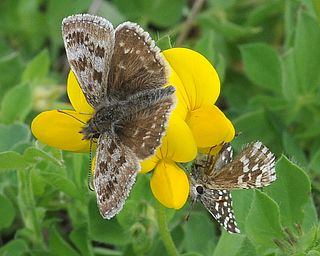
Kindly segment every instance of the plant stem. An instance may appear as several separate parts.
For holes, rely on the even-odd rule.
[[[157,220],[159,228],[159,232],[162,240],[163,240],[164,245],[168,253],[168,255],[173,256],[177,256],[178,254],[177,248],[176,247],[174,243],[170,232],[167,225],[166,215],[165,208],[163,205],[158,202],[157,205]]]
[[[19,187],[18,195],[19,205],[21,215],[24,222],[25,227],[33,232],[33,237],[31,238],[34,245],[39,248],[44,248],[43,239],[36,211],[36,207],[33,192],[30,175],[30,168],[26,168],[17,171]]]
[[[184,23],[182,30],[178,37],[176,41],[176,47],[181,46],[187,37],[191,29],[197,14],[201,9],[205,1],[203,0],[195,0],[190,13],[187,19]]]

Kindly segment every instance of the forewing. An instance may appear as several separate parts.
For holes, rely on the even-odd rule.
[[[113,98],[120,100],[125,100],[127,96],[132,95],[140,91],[145,90],[162,87],[167,82],[169,70],[164,59],[155,43],[151,38],[148,33],[144,31],[139,25],[129,22],[121,23],[116,29],[115,34],[115,43],[114,52],[111,63],[111,67],[108,80],[109,90],[108,95]]]
[[[94,185],[97,197],[97,202],[101,215],[105,218],[110,219],[121,210],[135,180],[140,167],[139,163],[132,151],[121,143],[115,138],[103,134],[99,137],[94,173]]]
[[[200,175],[196,173],[201,173],[204,178],[204,180],[206,180],[205,176],[210,176],[214,175],[220,171],[222,167],[231,162],[233,152],[232,147],[230,143],[225,143],[220,150],[217,155],[205,154],[199,154],[194,162],[192,166],[192,173],[197,176],[199,176]]]
[[[154,154],[157,147],[159,147],[161,143],[161,140],[165,133],[167,125],[168,120],[175,103],[175,99],[173,95],[167,97],[162,99],[152,106],[137,112],[132,116],[126,122],[122,123],[120,128],[116,132],[119,137],[124,145],[128,146],[140,160],[142,160]]]
[[[208,185],[209,187],[217,189],[252,188],[258,188],[266,186],[270,184],[276,180],[275,165],[275,157],[271,151],[265,146],[260,142],[256,142],[247,145],[237,156],[233,161],[226,165],[217,173],[209,178]]]
[[[114,46],[114,30],[112,25],[110,22],[103,18],[87,14],[77,15],[66,17],[62,23],[62,31],[64,43],[68,60],[72,69],[89,104],[94,107],[98,106],[104,96],[105,98],[107,87],[107,79]]]
[[[203,194],[201,195],[200,199],[203,204],[206,208],[211,214],[218,222],[222,226],[230,233],[241,233],[237,225],[234,214],[232,204],[232,198],[230,193],[226,190],[205,189]]]
[[[231,162],[233,153],[233,151],[232,147],[230,143],[224,143],[220,151],[217,155],[213,165],[212,166],[212,167],[214,171],[218,171],[227,164]]]

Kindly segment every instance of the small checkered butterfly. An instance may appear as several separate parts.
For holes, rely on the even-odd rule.
[[[199,200],[219,223],[230,233],[241,233],[236,222],[233,210],[231,194],[229,190],[236,189],[261,188],[267,186],[276,180],[275,165],[275,156],[269,150],[269,149],[260,142],[247,144],[236,157],[232,161],[232,156],[233,152],[230,143],[225,143],[220,151],[216,156],[208,155],[201,156],[196,159],[193,165],[190,177],[190,197],[193,202]]]
[[[109,219],[116,215],[122,208],[140,169],[139,161],[153,155],[156,149],[160,144],[165,131],[168,118],[174,106],[175,99],[174,95],[175,89],[171,86],[163,87],[168,81],[169,70],[158,48],[147,32],[135,23],[125,22],[114,29],[111,23],[103,18],[86,14],[66,17],[62,23],[62,34],[68,60],[72,69],[88,102],[95,110],[93,116],[85,125],[81,131],[84,140],[97,140],[97,148],[93,182],[97,197],[97,202],[101,215],[105,218]]]

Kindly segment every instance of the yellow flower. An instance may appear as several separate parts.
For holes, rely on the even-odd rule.
[[[78,132],[82,130],[83,125],[90,119],[94,111],[92,107],[87,102],[73,73],[71,71],[68,76],[67,87],[68,96],[74,110],[63,110],[63,113],[57,110],[46,111],[41,113],[33,119],[31,126],[32,132],[37,139],[43,143],[53,147],[68,151],[79,152],[89,152],[90,142],[89,140],[82,140],[83,135]],[[67,112],[70,116],[66,114]]]
[[[178,209],[182,207],[186,201],[189,193],[189,182],[186,174],[175,162],[188,162],[193,160],[197,153],[197,148],[206,151],[211,147],[219,145],[225,141],[231,141],[234,136],[234,129],[231,123],[225,116],[214,104],[220,92],[220,83],[216,72],[210,63],[200,54],[191,50],[182,48],[173,48],[163,53],[171,67],[171,75],[169,83],[175,86],[178,103],[176,108],[171,116],[167,132],[155,155],[142,163],[142,174],[154,169],[150,184],[153,194],[166,207]],[[69,98],[74,110],[63,110],[64,113],[54,110],[40,113],[32,122],[32,132],[41,142],[60,149],[78,152],[89,152],[89,141],[82,140],[82,136],[79,132],[94,112],[93,108],[88,104],[73,73],[69,72],[67,88]]]
[[[161,146],[157,151],[156,155],[147,160],[142,163],[142,172],[147,172],[155,169],[151,179],[151,188],[154,195],[162,204],[169,208],[180,209],[186,201],[189,193],[189,185],[187,177],[184,171],[174,162],[188,162],[194,159],[197,151],[196,146],[203,152],[217,153],[220,149],[223,142],[228,142],[233,139],[235,132],[233,125],[218,108],[214,105],[220,92],[220,83],[219,78],[215,70],[205,57],[198,53],[189,49],[183,48],[173,48],[163,52],[163,54],[170,65],[171,69],[171,75],[169,84],[176,86],[176,93],[178,100],[177,106],[172,115],[166,135]]]
[[[173,48],[163,52],[174,73],[171,77],[170,83],[177,88],[178,105],[177,110],[187,123],[193,133],[196,143],[199,148],[210,148],[218,145],[224,142],[228,142],[232,140],[235,134],[235,130],[230,120],[226,118],[222,111],[214,105],[220,93],[220,81],[216,71],[207,59],[197,52],[184,48]]]
[[[163,139],[161,147],[157,150],[154,156],[141,163],[142,174],[148,172],[154,169],[150,184],[153,193],[157,200],[167,207],[178,209],[184,205],[188,197],[189,191],[189,185],[188,178],[185,173],[175,162],[188,162],[193,160],[197,153],[197,148],[192,135],[191,131],[183,119],[174,113],[170,119],[169,125],[165,136]]]

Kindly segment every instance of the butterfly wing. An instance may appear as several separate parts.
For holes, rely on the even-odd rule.
[[[209,178],[208,182],[208,186],[212,188],[219,189],[252,188],[258,188],[266,186],[270,184],[276,180],[275,165],[275,157],[271,151],[265,146],[260,142],[256,142],[247,145],[237,156],[233,161],[223,167],[216,173]]]
[[[62,23],[62,33],[67,56],[69,62],[72,69],[89,104],[95,108],[98,106],[104,96],[105,98],[107,87],[107,79],[114,46],[114,30],[112,25],[110,22],[103,18],[87,14],[77,15],[66,17]]]
[[[154,154],[157,147],[160,146],[161,140],[166,130],[168,119],[175,102],[175,98],[170,94],[160,100],[156,103],[151,106],[134,113],[129,119],[122,123],[120,127],[116,132],[119,137],[124,145],[128,145],[140,160],[144,159]]]
[[[209,189],[205,188],[204,193],[200,196],[200,200],[213,217],[214,217],[221,226],[230,233],[241,233],[237,225],[234,214],[232,204],[232,198],[230,192],[226,190],[221,190]]]
[[[101,215],[105,218],[110,219],[121,210],[135,180],[140,167],[138,160],[131,150],[116,139],[106,135],[107,134],[102,134],[99,138],[94,171],[94,185],[97,196],[97,202]]]
[[[114,52],[111,63],[111,67],[108,79],[108,96],[114,99],[122,100],[126,99],[128,95],[132,95],[141,91],[155,88],[159,88],[166,84],[168,76],[169,70],[164,59],[155,43],[151,38],[148,33],[144,31],[139,25],[129,22],[125,22],[118,26],[115,31],[115,43]]]

